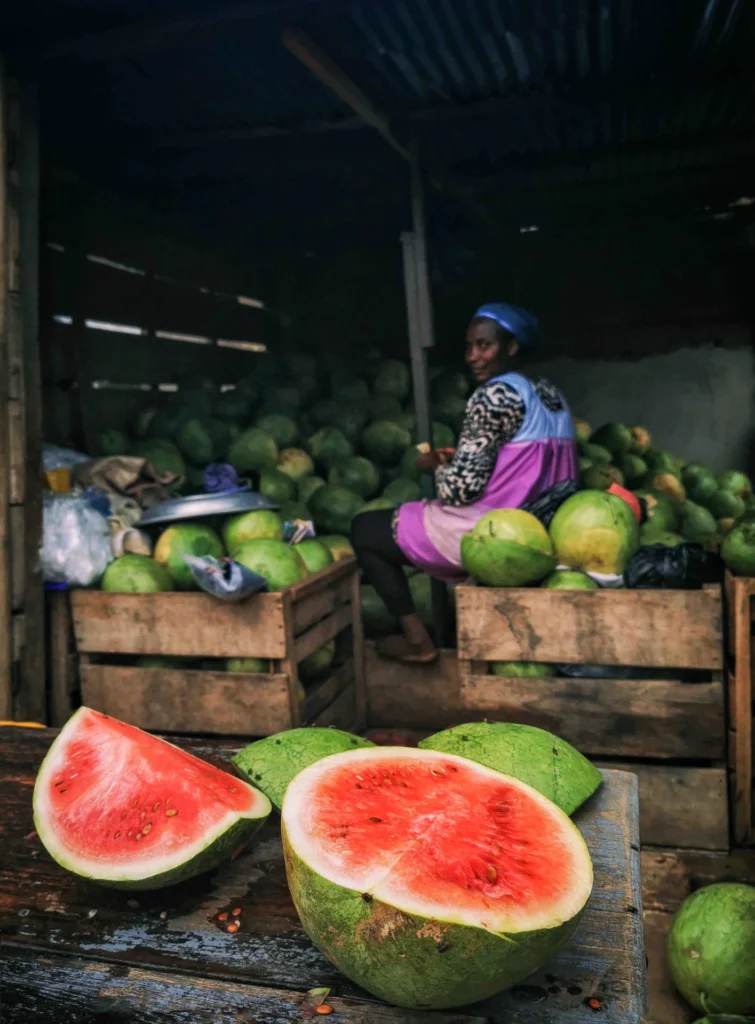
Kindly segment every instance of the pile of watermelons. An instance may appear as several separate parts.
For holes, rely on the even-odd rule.
[[[224,460],[263,493],[281,504],[280,517],[246,530],[257,543],[254,558],[246,548],[250,567],[267,576],[273,590],[297,581],[301,565],[277,546],[258,542],[282,540],[281,519],[310,518],[329,544],[348,551],[347,535],[353,516],[370,509],[393,508],[421,496],[415,444],[428,440],[436,447],[455,446],[472,383],[466,374],[455,370],[434,371],[432,378],[433,439],[419,437],[411,396],[409,365],[368,353],[358,367],[342,365],[324,371],[313,357],[294,352],[276,377],[244,378],[222,393],[209,379],[187,379],[165,405],[141,408],[133,420],[130,438],[112,429],[101,437],[102,453],[129,452],[147,457],[157,469],[181,476],[185,494],[203,489],[205,465]],[[549,529],[550,538],[526,517],[496,516],[494,528],[475,529],[465,543],[465,565],[479,582],[500,586],[528,585],[544,578],[555,564],[593,574],[620,574],[641,545],[692,542],[720,551],[728,567],[738,574],[755,575],[755,503],[749,478],[735,470],[717,475],[700,463],[686,463],[653,443],[647,429],[611,423],[593,432],[587,422],[575,421],[580,457],[580,483],[584,497],[572,500]],[[181,552],[216,553],[233,547],[203,527],[182,527],[168,533],[157,553],[158,561],[176,565],[172,586],[192,585],[180,561]],[[639,531],[626,515],[615,516],[604,492],[617,482],[645,499],[650,518]],[[371,586],[361,588],[366,634],[374,638],[396,630],[397,624]],[[409,569],[407,573],[418,613],[429,627],[433,618],[429,576]],[[116,586],[126,567],[112,568],[110,584]],[[146,585],[158,590],[167,579],[158,576]],[[453,591],[450,587],[449,615],[453,614]],[[511,560],[518,549],[521,566]]]

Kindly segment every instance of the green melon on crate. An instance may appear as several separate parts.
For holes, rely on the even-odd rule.
[[[196,585],[190,568],[183,559],[183,555],[222,557],[225,552],[221,540],[211,528],[201,523],[184,523],[170,526],[162,532],[155,547],[153,560],[166,568],[172,579],[176,589],[181,590],[196,589]]]
[[[102,590],[114,593],[144,593],[167,592],[175,589],[173,579],[167,569],[148,556],[137,554],[126,554],[110,563],[102,577],[100,584]]]
[[[283,540],[283,521],[278,512],[270,509],[258,509],[236,515],[227,520],[223,528],[223,537],[227,551],[232,558],[237,550],[244,542],[257,538],[263,538],[279,540]]]

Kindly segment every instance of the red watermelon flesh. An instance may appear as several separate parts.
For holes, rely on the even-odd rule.
[[[593,886],[591,859],[579,831],[560,809],[528,785],[460,757],[415,749],[382,747],[335,754],[304,769],[289,786],[282,807],[282,826],[290,889],[306,930],[317,946],[352,979],[383,999],[406,1006],[443,1008],[473,1002],[520,981],[547,960],[572,933]]]
[[[267,798],[247,783],[144,731],[84,707],[74,714],[54,742],[40,768],[34,791],[34,813],[37,832],[51,855],[62,867],[106,885],[157,889],[214,867],[263,823],[271,810]]]

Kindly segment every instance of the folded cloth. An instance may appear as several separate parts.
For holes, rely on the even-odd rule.
[[[96,488],[110,495],[118,495],[135,500],[141,508],[152,508],[173,496],[173,492],[183,481],[183,477],[170,473],[158,474],[154,467],[145,459],[127,456],[113,456],[92,461],[73,467],[74,482],[84,488]]]

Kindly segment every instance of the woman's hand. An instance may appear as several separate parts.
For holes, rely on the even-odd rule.
[[[455,449],[451,448],[441,448],[417,455],[416,465],[418,470],[425,473],[433,473],[440,466],[449,463],[455,454]]]

